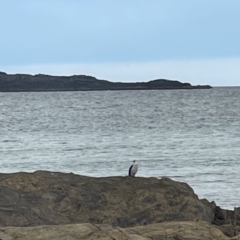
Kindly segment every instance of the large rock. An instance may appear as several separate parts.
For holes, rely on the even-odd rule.
[[[190,221],[199,220],[203,220],[211,223],[214,219],[213,209],[214,205],[205,200],[199,200],[198,197],[190,187],[185,183],[174,181],[168,178],[156,179],[158,178],[126,177],[114,177],[96,178],[81,176],[70,173],[62,173],[42,171],[31,173],[0,174],[0,226],[28,226],[79,223],[109,224],[114,226],[127,227],[169,221],[181,221],[186,220]]]
[[[230,237],[237,236],[240,232],[240,208],[235,208],[234,211],[222,209],[213,202],[211,203],[206,200],[199,200],[197,196],[193,191],[186,183],[176,182],[168,178],[156,179],[158,178],[120,177],[94,178],[76,175],[71,173],[61,173],[42,171],[38,171],[33,173],[0,174],[0,226],[26,226],[51,225],[81,223],[102,224],[108,224],[114,227],[127,227],[147,225],[154,223],[162,223],[168,221],[205,221],[219,229],[226,235]]]
[[[234,238],[230,238],[223,234],[220,230],[206,222],[188,222],[182,221],[184,222],[167,222],[129,228],[113,227],[109,225],[99,224],[91,224],[89,223],[81,224],[50,226],[28,227],[14,227],[0,228],[0,239],[5,240],[11,240],[15,239],[22,240],[44,240],[48,239],[55,240],[131,240],[163,240],[165,239],[172,240],[227,240],[240,239],[240,235]]]

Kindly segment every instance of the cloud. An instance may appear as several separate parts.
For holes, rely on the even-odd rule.
[[[162,78],[174,80],[178,80],[182,82],[188,82],[194,85],[201,84],[209,84],[213,86],[240,86],[240,58],[232,58],[230,59],[193,60],[156,61],[148,62],[135,62],[113,63],[85,64],[80,63],[78,64],[52,64],[30,65],[0,66],[2,71],[13,74],[17,73],[38,74],[38,73],[54,75],[76,75],[81,74],[94,76],[100,79],[104,79],[112,81],[132,82],[139,81],[148,81],[154,79]]]

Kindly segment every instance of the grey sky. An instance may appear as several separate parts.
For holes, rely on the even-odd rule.
[[[119,1],[105,0],[101,1],[93,0],[42,0],[0,1],[0,28],[2,33],[0,40],[0,70],[9,73],[41,73],[59,75],[86,74],[99,78],[115,81],[146,81],[155,78],[165,78],[174,79],[195,84],[210,84],[216,86],[233,86],[240,85],[240,49],[239,45],[240,39],[240,30],[239,26],[240,18],[240,0],[203,0],[199,1],[187,0],[149,0],[123,0]]]

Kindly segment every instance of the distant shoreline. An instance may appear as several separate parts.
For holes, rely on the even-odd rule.
[[[0,71],[0,92],[37,92],[70,91],[94,91],[117,90],[165,90],[188,89],[208,89],[213,88],[209,85],[200,85],[194,86],[189,83],[184,83],[177,81],[173,80],[161,79],[152,80],[147,82],[113,82],[105,80],[101,80],[91,76],[82,75],[64,76],[56,76],[39,74],[35,75],[23,74],[8,74]]]

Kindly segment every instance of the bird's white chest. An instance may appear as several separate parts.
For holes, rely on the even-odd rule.
[[[138,169],[138,165],[139,164],[135,163],[132,165],[131,174],[133,176],[137,173]]]

